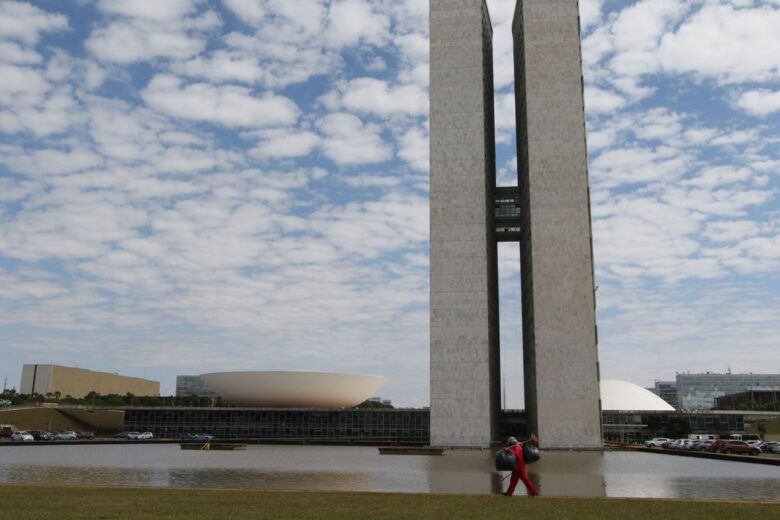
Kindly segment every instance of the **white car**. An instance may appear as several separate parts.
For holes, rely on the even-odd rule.
[[[71,431],[60,431],[55,433],[54,438],[56,440],[76,440],[77,436],[75,432]]]
[[[691,439],[678,439],[673,442],[669,447],[672,449],[678,449],[685,450],[690,448],[693,442]]]
[[[132,433],[128,434],[127,438],[131,440],[150,440],[154,438],[154,435],[150,432],[145,432],[141,433],[135,432],[130,432]]]
[[[12,433],[11,438],[12,441],[31,442],[35,440],[32,435],[26,431],[17,431]]]
[[[665,438],[654,438],[650,440],[649,440],[644,443],[646,447],[651,448],[657,447],[661,447],[664,442],[667,442],[671,439]]]

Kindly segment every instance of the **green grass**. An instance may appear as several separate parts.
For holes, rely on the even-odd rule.
[[[14,485],[0,485],[0,517],[16,520],[125,519],[215,519],[219,520],[296,518],[301,519],[387,518],[420,519],[485,518],[489,519],[530,518],[534,520],[579,520],[613,518],[640,520],[684,519],[689,520],[725,520],[778,517],[780,503],[717,502],[664,500],[554,498],[550,497],[527,498],[523,497],[404,494],[296,492],[269,492],[245,490],[217,490],[61,487]]]

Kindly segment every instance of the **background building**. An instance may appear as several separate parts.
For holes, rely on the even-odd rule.
[[[123,395],[130,393],[137,396],[158,396],[160,392],[160,383],[156,381],[91,370],[54,365],[31,364],[23,366],[21,383],[19,394],[31,394],[36,393],[42,395],[53,394],[62,397],[70,396],[76,398],[82,398],[93,391],[102,395],[114,394]]]
[[[719,410],[751,410],[780,411],[780,389],[750,390],[734,394],[730,394],[715,398],[716,404],[715,408]]]
[[[676,409],[679,409],[678,402],[676,381],[655,381],[654,386],[650,390]]]
[[[730,374],[705,373],[703,374],[677,374],[676,381],[679,409],[684,410],[709,410],[715,407],[715,399],[721,396],[754,390],[780,390],[780,374]]]
[[[201,379],[199,375],[178,375],[176,378],[176,397],[213,397],[216,395],[212,389]]]

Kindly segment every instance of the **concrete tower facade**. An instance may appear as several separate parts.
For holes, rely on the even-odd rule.
[[[521,254],[524,369],[526,410],[529,431],[537,432],[545,447],[594,448],[601,447],[601,428],[589,192],[588,184],[578,6],[578,0],[518,0],[514,23],[518,158],[518,188],[496,188],[495,180],[491,27],[485,0],[431,0],[431,417],[431,444],[455,446],[484,446],[497,439],[500,402],[496,242],[505,241],[520,242]]]
[[[430,115],[431,157],[430,180],[431,285],[430,362],[431,396],[431,443],[435,445],[464,446],[483,445],[496,436],[500,403],[497,256],[494,228],[495,155],[492,46],[492,26],[484,0],[430,0]]]

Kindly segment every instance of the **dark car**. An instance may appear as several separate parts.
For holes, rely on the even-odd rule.
[[[723,442],[719,449],[719,452],[728,454],[733,453],[738,453],[747,454],[755,456],[760,454],[761,450],[756,446],[748,444],[744,441],[729,440]]]
[[[86,432],[77,432],[76,434],[78,439],[85,439],[90,440],[95,438],[95,436],[94,432],[88,431],[84,431]]]
[[[130,434],[136,432],[123,431],[114,435],[115,438],[120,438],[127,439]]]
[[[30,430],[29,432],[33,437],[37,441],[49,441],[54,439],[54,435],[50,432],[46,431],[34,430]]]

